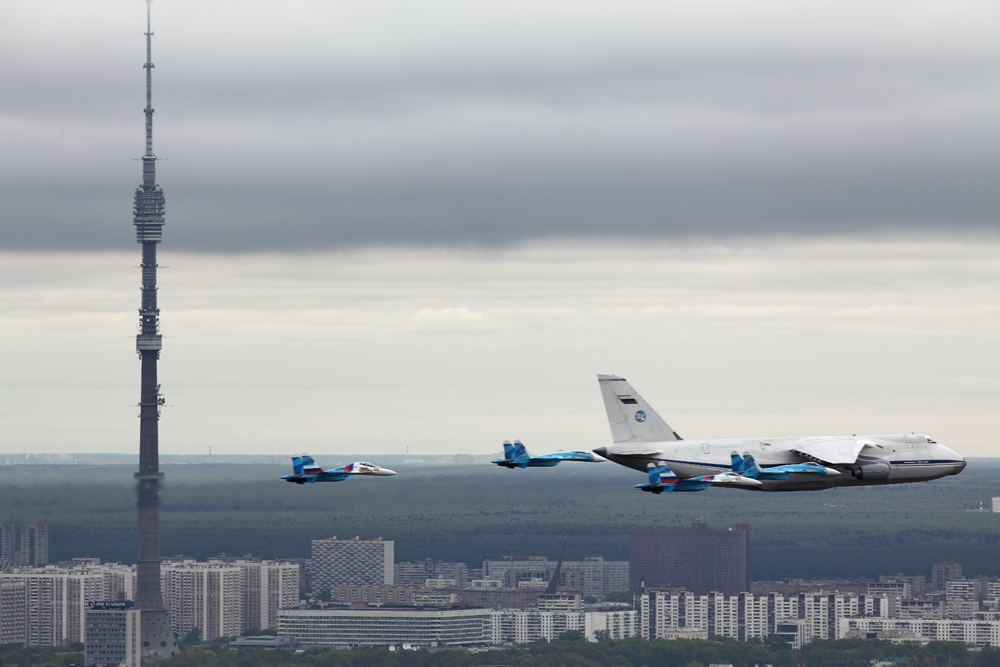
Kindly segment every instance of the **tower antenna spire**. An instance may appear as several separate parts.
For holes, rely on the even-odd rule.
[[[144,158],[151,158],[155,160],[153,152],[153,116],[154,110],[151,103],[151,73],[154,66],[151,60],[151,39],[154,33],[151,30],[151,21],[150,12],[152,0],[146,0],[147,8],[147,29],[145,33],[146,39],[146,61],[144,65],[146,76],[146,107],[144,111],[145,115],[145,136],[146,142]],[[154,177],[155,175],[155,164],[154,166]]]

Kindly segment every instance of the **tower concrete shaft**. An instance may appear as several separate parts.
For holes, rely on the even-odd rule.
[[[172,656],[177,650],[177,643],[170,630],[169,613],[165,607],[161,590],[160,561],[160,532],[159,519],[161,474],[158,459],[158,422],[163,401],[157,376],[157,365],[162,344],[157,299],[157,244],[161,242],[165,213],[164,194],[156,183],[156,158],[153,152],[153,114],[151,90],[151,73],[154,66],[151,60],[150,0],[147,0],[146,61],[145,151],[142,159],[143,179],[134,196],[134,221],[138,242],[142,247],[142,278],[140,316],[140,330],[136,339],[136,348],[141,361],[140,430],[140,447],[139,470],[136,474],[138,522],[137,577],[136,607],[142,611],[142,654],[148,655]]]

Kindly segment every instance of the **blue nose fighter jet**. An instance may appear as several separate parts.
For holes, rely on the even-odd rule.
[[[300,456],[292,456],[294,474],[282,476],[281,479],[298,484],[321,482],[335,482],[347,479],[353,475],[384,476],[392,476],[398,474],[394,471],[366,462],[356,462],[337,468],[325,471],[315,463],[311,457],[305,453]]]
[[[518,439],[512,444],[508,441],[503,442],[504,452],[504,458],[492,461],[492,463],[509,469],[531,467],[552,467],[563,461],[602,462],[607,459],[588,451],[567,451],[548,454],[535,457],[531,457],[524,446]]]

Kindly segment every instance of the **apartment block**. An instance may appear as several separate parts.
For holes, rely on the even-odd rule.
[[[26,584],[20,581],[6,581],[0,580],[0,644],[24,643],[27,629]]]
[[[47,524],[35,523],[29,523],[21,526],[20,545],[20,564],[23,566],[42,567],[48,564],[49,534]]]
[[[83,641],[85,636],[85,613],[89,602],[106,599],[105,577],[103,573],[89,568],[61,568],[50,566],[45,568],[16,568],[8,572],[0,573],[0,585],[5,583],[21,584],[24,588],[25,628],[23,642],[29,646],[47,646],[60,645],[67,642]]]
[[[690,528],[632,528],[629,536],[630,590],[633,595],[639,594],[643,585],[648,588],[682,587],[686,590],[703,595],[715,590],[730,596],[750,589],[750,536],[748,524],[738,524],[735,529],[709,529],[705,523],[694,522]]]
[[[331,589],[331,601],[343,603],[363,603],[371,605],[432,606],[445,606],[458,602],[458,594],[453,591],[437,589],[395,586],[391,587],[371,586],[336,586]]]
[[[563,561],[561,572],[573,573],[562,577],[560,586],[568,590],[578,591],[584,595],[600,596],[619,591],[622,586],[628,584],[629,568],[629,561],[606,561],[601,557],[587,557],[582,561]],[[555,570],[557,563],[541,556],[518,560],[489,560],[483,562],[484,579],[499,580],[504,587],[518,587],[522,582],[543,581],[548,582]]]
[[[253,629],[273,629],[277,627],[277,610],[298,607],[299,597],[299,565],[293,562],[236,560],[235,565],[239,567],[243,574],[243,591],[242,630]]]
[[[200,628],[202,641],[210,641],[221,636],[233,636],[241,634],[244,627],[244,570],[236,564],[220,562],[197,562],[193,560],[165,561],[161,564],[161,584],[164,602],[170,613],[171,630],[185,635],[195,628]]]
[[[694,629],[707,631],[709,635],[720,635],[743,641],[753,638],[764,638],[777,632],[777,626],[787,621],[801,620],[804,636],[808,638],[837,639],[838,619],[850,617],[888,617],[889,602],[887,597],[846,594],[834,594],[785,596],[778,594],[756,595],[749,593],[730,595],[714,592],[709,594],[650,592],[635,597],[635,609],[638,613],[639,635],[648,639],[666,638],[669,633],[681,629]]]
[[[140,667],[141,659],[141,611],[133,608],[124,609],[89,609],[86,614],[85,656],[87,665],[97,667]]]
[[[278,614],[278,631],[280,635],[289,636],[305,644],[338,647],[351,647],[361,645],[380,645],[406,643],[428,646],[433,643],[439,646],[479,645],[489,641],[490,611],[481,609],[423,609],[384,607],[380,608],[304,610],[281,610]]]
[[[575,630],[583,633],[586,639],[592,642],[597,641],[597,632],[606,633],[610,639],[623,639],[638,636],[637,613],[631,610],[590,612],[534,609],[503,609],[490,612],[490,640],[492,644],[513,643],[531,643],[543,638],[550,641],[556,639],[566,631]]]
[[[21,525],[19,531],[17,524],[10,523],[0,524],[0,568],[7,567],[42,567],[48,564],[49,533],[47,524],[33,522]]]
[[[20,565],[20,553],[17,542],[17,533],[16,524],[10,523],[0,524],[0,571],[4,568],[13,566]]]
[[[394,542],[378,538],[370,540],[363,540],[358,537],[340,540],[333,536],[328,539],[312,540],[311,567],[311,581],[314,594],[330,590],[335,586],[361,585],[366,586],[392,586],[394,582]]]
[[[946,590],[947,582],[960,580],[963,578],[961,565],[957,562],[953,561],[944,561],[934,565],[932,569],[932,577],[931,586],[933,591],[938,592],[942,592]]]
[[[394,585],[400,586],[425,587],[425,582],[429,579],[451,581],[449,585],[460,587],[465,586],[468,580],[468,568],[465,563],[437,561],[429,558],[421,561],[397,563],[394,567]]]
[[[906,634],[916,640],[960,642],[967,645],[1000,647],[1000,621],[994,620],[919,619],[864,618],[844,618],[839,620],[838,637],[858,636],[874,639],[895,637]]]

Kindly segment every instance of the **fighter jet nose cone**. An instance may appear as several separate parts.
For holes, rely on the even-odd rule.
[[[600,447],[592,450],[595,454],[601,457],[606,459],[607,455],[607,447]]]
[[[387,469],[383,468],[381,473],[387,476],[393,476],[398,474],[394,471]]]

